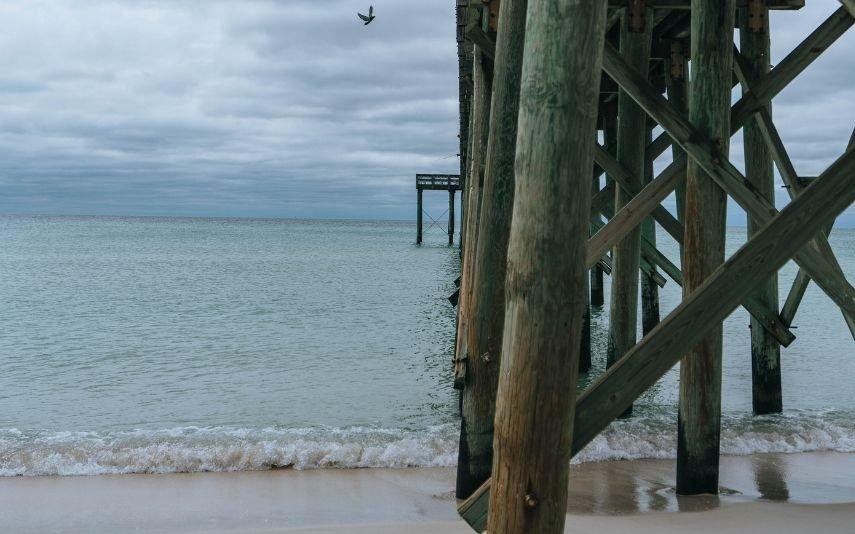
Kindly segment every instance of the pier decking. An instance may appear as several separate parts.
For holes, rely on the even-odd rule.
[[[800,177],[772,119],[771,101],[855,23],[855,0],[840,0],[840,7],[772,69],[768,10],[791,10],[796,17],[804,0],[610,0],[602,2],[571,2],[564,0],[456,0],[460,101],[460,133],[463,258],[454,362],[455,386],[461,388],[461,431],[457,486],[461,514],[477,532],[554,534],[563,531],[569,460],[616,418],[630,415],[633,402],[679,361],[681,365],[676,488],[680,495],[718,493],[723,318],[740,305],[751,314],[751,345],[744,348],[753,376],[753,408],[756,415],[782,412],[780,352],[795,341],[791,322],[811,279],[840,309],[855,338],[855,288],[846,280],[827,239],[835,218],[855,200],[855,134],[846,151],[819,178]],[[604,275],[611,276],[608,370],[576,398],[577,373],[590,371],[590,307],[603,305]],[[727,198],[733,199],[748,215],[748,243],[728,259],[723,244]],[[683,287],[683,302],[669,316],[660,319],[657,290],[667,279]],[[779,306],[777,270],[792,258],[801,268],[783,306]],[[656,247],[656,225],[681,247],[680,266],[672,262]],[[744,130],[745,171],[735,168],[729,157],[729,138]],[[775,207],[775,166],[792,200],[780,213]],[[656,177],[652,163],[670,149],[672,162]],[[678,202],[675,214],[660,205],[673,192]],[[739,84],[743,96],[731,106],[731,90]],[[635,339],[640,318],[644,338]],[[739,29],[739,47],[733,46],[735,29]]]

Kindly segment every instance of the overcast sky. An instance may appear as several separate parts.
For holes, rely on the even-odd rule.
[[[366,28],[355,16],[370,0],[290,0],[284,1],[144,0],[32,0],[0,4],[0,213],[233,216],[413,219],[415,214],[415,172],[457,172],[457,144],[457,73],[453,1],[375,0],[376,20]],[[841,39],[775,102],[775,119],[800,174],[815,175],[841,154],[855,122],[855,29]],[[835,0],[810,0],[803,11],[774,14],[773,61],[777,61],[839,5]],[[428,207],[440,215],[444,198],[428,194]],[[741,166],[741,140],[734,138],[732,157]]]

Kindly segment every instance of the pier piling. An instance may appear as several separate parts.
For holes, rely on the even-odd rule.
[[[545,0],[528,3],[525,40],[516,153],[516,186],[508,253],[505,324],[497,403],[493,469],[494,487],[490,497],[488,528],[490,533],[562,533],[566,515],[568,472],[581,332],[586,299],[584,282],[587,272],[585,246],[589,229],[592,153],[596,124],[606,3]]]
[[[804,0],[607,0],[598,3],[561,0],[457,0],[461,76],[461,135],[465,135],[463,257],[455,364],[455,386],[463,388],[457,495],[466,498],[457,511],[476,531],[496,533],[561,533],[565,516],[569,460],[680,361],[677,490],[680,495],[717,493],[721,406],[722,320],[741,304],[751,316],[754,413],[781,411],[780,350],[796,340],[789,327],[811,279],[839,306],[855,338],[855,288],[847,281],[827,239],[835,217],[855,200],[855,148],[851,147],[818,178],[799,177],[771,117],[772,99],[855,24],[848,0],[774,67],[769,68],[769,9],[800,10]],[[611,275],[608,370],[577,396],[577,377],[591,366],[590,307],[604,305],[603,274]],[[728,196],[749,214],[749,242],[725,262],[724,239]],[[683,287],[683,301],[660,323],[657,292],[668,280]],[[791,258],[800,269],[780,314],[777,305],[777,270]],[[745,125],[745,175],[728,158],[730,137]],[[774,202],[772,163],[787,187],[791,203],[779,214]],[[656,224],[680,247],[680,266],[657,247]],[[670,147],[674,161],[654,178],[653,162]],[[661,204],[676,191],[676,215]],[[742,97],[731,107],[732,88],[741,83]],[[740,26],[740,51],[732,45],[736,21]],[[635,342],[640,303],[643,338]],[[651,138],[657,125],[665,132]]]

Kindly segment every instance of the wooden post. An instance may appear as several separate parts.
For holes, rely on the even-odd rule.
[[[585,288],[586,302],[581,337],[579,364],[579,373],[585,373],[591,370],[592,364],[592,348],[591,341],[592,337],[591,326],[591,296],[588,277],[585,277]],[[593,269],[589,272],[593,273]]]
[[[821,228],[829,224],[855,200],[855,148],[851,148],[830,166],[819,179],[788,205],[755,236],[714,272],[708,280],[663,320],[659,327],[639,343],[620,361],[579,395],[576,407],[571,450],[575,456],[636,399],[651,387],[680,360],[682,355],[730,315],[744,295],[752,290],[756,282],[778,270]],[[483,531],[484,518],[490,498],[492,481],[488,482],[457,508],[461,516],[478,531]]]
[[[507,268],[507,254],[514,195],[514,164],[516,151],[517,123],[527,0],[504,0],[500,3],[493,80],[493,90],[479,228],[473,270],[475,283],[471,302],[466,359],[467,372],[463,390],[460,447],[461,452],[457,470],[457,496],[466,498],[489,477],[492,468],[495,409],[505,315],[505,284]]]
[[[474,56],[473,78],[474,82],[473,105],[471,125],[472,145],[468,178],[471,183],[469,189],[469,204],[463,266],[462,273],[457,337],[455,350],[456,360],[462,367],[458,367],[455,374],[455,382],[463,384],[463,393],[461,403],[463,418],[458,455],[458,466],[469,466],[474,462],[483,461],[472,457],[472,452],[468,446],[470,433],[481,436],[483,431],[478,428],[470,429],[466,422],[472,419],[466,417],[466,384],[470,378],[470,373],[477,373],[476,368],[469,368],[473,358],[478,356],[469,345],[469,333],[473,326],[473,307],[476,301],[474,293],[478,285],[475,267],[477,246],[481,238],[480,217],[491,108],[492,76],[492,62],[488,60],[476,46]],[[458,477],[456,491],[458,497],[464,497],[471,491],[467,477]],[[482,24],[486,24],[487,19],[486,10],[481,9]],[[492,425],[479,418],[479,423],[483,425]]]
[[[677,494],[718,494],[720,431],[722,352],[722,328],[720,322],[683,359],[680,369],[680,393],[678,427]],[[735,21],[735,0],[692,0],[692,41],[691,45],[692,73],[689,102],[689,119],[693,125],[716,143],[718,152],[727,158],[730,135],[730,100],[733,71],[733,32]],[[693,158],[688,158],[684,263],[684,298],[692,294],[724,261],[727,195]]]
[[[783,408],[780,357],[780,345],[753,316],[750,323],[751,336],[752,386],[752,400],[753,412],[758,415],[781,412]],[[761,16],[752,25],[747,8],[740,10],[740,48],[748,69],[746,76],[752,81],[764,76],[771,70],[769,22],[767,10],[761,6]],[[775,189],[771,155],[759,126],[755,121],[748,121],[743,129],[746,178],[754,187],[758,193],[774,204],[775,200]],[[773,313],[778,310],[778,278],[775,274],[759,283],[754,296]],[[749,238],[761,230],[764,225],[749,214],[747,220]],[[771,114],[771,103],[765,109]]]
[[[455,219],[455,190],[449,188],[449,205],[448,212],[449,210],[448,229],[448,245],[452,246],[454,241]]]
[[[642,329],[643,335],[647,335],[660,321],[659,287],[652,275],[642,274],[641,279],[641,295]],[[656,244],[656,236],[654,219],[649,215],[642,221],[641,228],[642,238],[655,248]],[[653,178],[653,161],[645,160],[644,185],[649,184]],[[646,136],[646,145],[652,141],[652,131],[647,131]],[[652,270],[655,272],[655,265]]]
[[[617,153],[617,114],[618,110],[616,102],[608,102],[601,111],[603,119],[603,138],[605,149],[615,156]],[[592,306],[604,306],[604,270],[597,264],[591,271],[591,296],[590,298]],[[614,183],[614,179],[606,173],[606,185]],[[595,178],[596,182],[599,183],[599,178]],[[595,216],[599,219],[599,213]]]
[[[421,245],[423,236],[423,190],[417,187],[417,238],[416,243]]]
[[[566,515],[570,450],[575,405],[580,339],[585,303],[585,249],[589,230],[592,151],[595,135],[607,3],[543,0],[528,4],[517,139],[515,200],[509,244],[505,324],[496,414],[493,474],[494,487],[490,500],[488,531],[494,534],[524,533],[555,534],[562,533]]]
[[[674,103],[677,108],[684,111],[688,111],[688,45],[683,39],[675,39],[670,42],[670,56],[665,60],[666,76],[666,87],[668,99]],[[675,194],[678,219],[681,223],[685,223],[685,205],[686,185],[685,174],[677,185]],[[683,162],[687,159],[685,152],[676,144],[672,144],[672,159],[677,162]],[[680,241],[680,249],[682,258],[683,245]],[[647,158],[651,163],[653,159]]]
[[[613,249],[611,280],[612,284],[609,335],[607,353],[607,366],[613,365],[636,343],[641,230],[640,226],[629,232]],[[641,188],[641,179],[645,170],[645,148],[647,136],[647,114],[621,89],[618,98],[618,124],[617,159],[629,172],[636,190]],[[647,74],[649,66],[653,21],[653,9],[643,9],[643,17],[641,28],[634,21],[638,18],[631,15],[629,10],[623,15],[620,43],[621,54],[637,71]],[[633,198],[623,188],[617,187],[615,199],[615,212]],[[630,406],[625,415],[631,414]]]

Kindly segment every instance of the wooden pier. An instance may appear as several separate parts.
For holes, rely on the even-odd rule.
[[[460,175],[438,174],[417,174],[416,178],[417,200],[417,236],[416,243],[421,245],[423,238],[423,217],[424,213],[423,200],[423,193],[425,190],[432,191],[448,191],[449,195],[448,214],[448,244],[452,245],[455,226],[455,194],[460,188]]]
[[[855,23],[855,0],[840,0],[839,8],[773,68],[770,63],[770,10],[788,10],[797,18],[805,0],[456,0],[460,103],[461,177],[417,178],[419,212],[418,239],[421,243],[423,189],[462,193],[462,260],[454,366],[455,387],[461,389],[461,427],[457,487],[461,515],[477,532],[558,534],[564,529],[570,459],[617,417],[629,416],[633,402],[680,361],[677,490],[680,495],[717,493],[721,405],[722,320],[740,305],[751,315],[751,343],[745,347],[745,365],[752,369],[755,414],[782,412],[780,352],[796,340],[790,325],[811,279],[838,306],[855,338],[855,289],[845,278],[827,238],[836,217],[855,200],[855,133],[846,150],[818,178],[799,175],[773,122],[772,100]],[[608,370],[577,396],[577,373],[590,371],[590,306],[605,306],[603,285],[611,282]],[[728,197],[748,214],[748,242],[731,257],[724,257],[724,233]],[[665,318],[659,315],[658,288],[669,282],[682,286],[683,302]],[[780,307],[777,271],[792,258],[800,272]],[[676,264],[658,249],[655,229],[659,227],[680,246],[681,259]],[[745,172],[730,163],[729,139],[744,129]],[[781,212],[775,209],[773,167],[777,169],[792,200]],[[656,177],[653,162],[670,149],[672,162]],[[676,192],[675,214],[660,204]],[[737,83],[743,94],[732,106],[731,93]],[[739,29],[739,47],[734,47],[734,29]],[[644,338],[635,340],[640,319]]]

